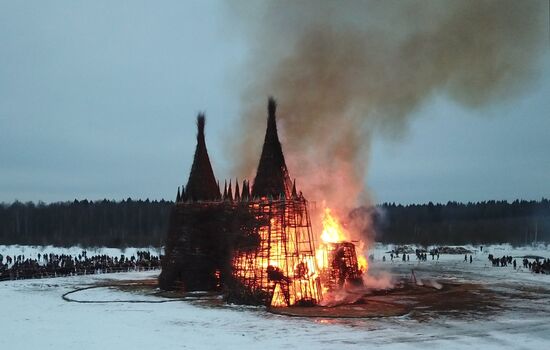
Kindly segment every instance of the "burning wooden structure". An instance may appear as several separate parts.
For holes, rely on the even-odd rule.
[[[308,202],[290,179],[277,133],[275,100],[270,99],[268,105],[268,121],[262,153],[254,183],[251,189],[248,181],[244,181],[240,189],[236,181],[234,195],[231,181],[225,186],[222,194],[213,172],[206,148],[204,133],[204,116],[198,115],[197,147],[188,183],[182,190],[178,190],[176,204],[171,215],[162,273],[158,279],[162,289],[208,290],[224,289],[230,300],[242,303],[265,304],[274,306],[315,305],[322,299],[321,283],[315,258],[315,246],[308,209]]]
[[[302,194],[296,192],[296,184],[291,182],[278,136],[275,115],[276,106],[274,100],[270,98],[268,106],[268,120],[265,138],[257,173],[252,190],[252,199],[249,203],[249,211],[263,224],[258,228],[259,244],[256,249],[246,249],[236,250],[233,259],[233,277],[242,284],[244,291],[260,297],[273,306],[304,304],[315,305],[321,298],[321,287],[315,260],[315,247],[307,201]]]
[[[342,242],[326,243],[321,251],[319,259],[324,260],[321,264],[324,268],[320,269],[320,273],[324,288],[328,291],[343,289],[346,285],[355,287],[363,285],[362,278],[363,271],[360,269],[356,253],[355,246],[352,242],[340,241]]]

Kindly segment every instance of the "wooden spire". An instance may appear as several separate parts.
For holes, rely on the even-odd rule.
[[[192,200],[212,200],[219,199],[220,195],[207,151],[204,132],[205,122],[205,114],[199,113],[197,120],[197,127],[198,131],[197,136],[197,144],[194,159],[186,189],[187,197]]]
[[[229,201],[233,201],[232,188],[232,181],[230,178],[230,180],[227,192],[228,199]]]
[[[249,185],[247,180],[243,180],[242,190],[241,199],[244,200],[249,200],[250,196]]]
[[[268,101],[268,114],[267,127],[261,156],[256,175],[252,189],[252,197],[279,197],[282,192],[286,197],[290,197],[291,191],[291,182],[286,165],[281,145],[278,136],[276,121],[276,102],[271,96]]]
[[[181,202],[185,202],[187,201],[187,197],[185,192],[185,188],[182,184],[181,189],[181,193],[180,200]]]
[[[236,180],[235,191],[235,193],[234,200],[238,202],[241,199],[239,185],[238,177]]]

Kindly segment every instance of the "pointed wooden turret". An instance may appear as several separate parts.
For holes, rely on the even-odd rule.
[[[224,190],[222,198],[223,200],[227,200],[228,195],[227,186],[227,182],[225,179],[224,184]]]
[[[242,191],[241,195],[241,199],[244,201],[248,201],[250,196],[250,194],[248,182],[247,180],[243,180]]]
[[[294,179],[292,188],[292,192],[291,194],[292,198],[297,198],[296,184],[296,180]]]
[[[180,188],[178,185],[176,200],[176,203],[179,203],[181,201]]]
[[[276,111],[276,103],[274,99],[270,97],[268,103],[268,116],[266,133],[261,156],[256,175],[252,189],[252,197],[279,197],[281,193],[285,193],[285,197],[290,197],[291,191],[291,182],[286,165],[280,142],[278,136],[275,113]]]
[[[187,201],[187,197],[185,193],[185,189],[183,185],[181,187],[181,193],[180,200],[181,202],[185,202]]]
[[[229,184],[228,188],[227,195],[229,201],[233,201],[232,186],[232,182],[231,178]]]
[[[241,198],[240,196],[240,192],[238,178],[236,179],[235,192],[234,200],[237,202],[239,202]]]
[[[199,114],[197,118],[197,125],[198,129],[197,138],[197,144],[192,167],[187,185],[185,189],[188,199],[195,201],[198,200],[215,200],[220,198],[220,196],[206,147],[204,132],[205,122],[205,118],[204,114]]]

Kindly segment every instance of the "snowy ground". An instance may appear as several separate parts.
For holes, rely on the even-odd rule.
[[[550,348],[550,275],[535,275],[525,270],[515,270],[511,267],[491,267],[486,254],[521,256],[528,254],[550,257],[550,249],[544,246],[515,249],[508,246],[493,246],[484,248],[483,253],[475,250],[473,264],[465,263],[463,255],[441,255],[440,260],[417,262],[412,254],[409,262],[380,260],[390,247],[377,246],[372,252],[375,259],[370,265],[371,271],[387,271],[395,275],[406,276],[413,268],[419,278],[425,281],[462,281],[479,283],[496,293],[500,306],[488,315],[449,313],[421,320],[410,315],[383,318],[343,320],[287,317],[271,314],[263,309],[232,306],[212,307],[186,301],[175,301],[163,303],[76,303],[63,300],[62,295],[77,288],[109,280],[154,279],[159,272],[125,273],[0,282],[0,348],[30,349],[38,347],[42,350],[67,348],[84,349],[116,348],[123,349],[139,348],[148,349],[278,349],[288,347],[307,349],[361,348],[402,349],[439,348],[498,349],[509,348],[517,349]],[[127,300],[142,301],[166,300],[157,296],[105,287],[86,290],[71,294],[71,298],[78,300],[99,301]],[[31,256],[36,248],[25,247],[26,255]],[[6,247],[0,246],[0,254],[5,254]],[[14,254],[13,245],[9,251]]]

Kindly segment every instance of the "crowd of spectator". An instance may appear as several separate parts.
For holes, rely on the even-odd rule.
[[[428,261],[428,253],[431,257],[431,260],[439,260],[440,256],[444,251],[448,254],[464,254],[464,262],[472,264],[474,259],[470,251],[462,247],[438,247],[428,251],[424,249],[416,249],[414,252],[416,256],[416,261]],[[532,256],[524,256],[522,263],[523,268],[535,273],[550,274],[550,259],[542,257]],[[517,257],[508,256],[496,257],[492,254],[488,254],[488,258],[494,267],[503,267],[510,266],[518,270],[518,264]],[[398,247],[388,252],[390,259],[392,262],[397,259],[406,262],[410,260],[408,252],[412,250],[409,246],[405,246],[403,247]],[[386,262],[386,257],[384,254],[381,261]],[[374,261],[374,257],[372,254],[369,259]],[[483,247],[480,245],[480,252],[483,252]]]
[[[139,251],[134,255],[128,257],[122,254],[120,257],[113,257],[105,254],[89,256],[85,250],[76,256],[65,254],[38,254],[36,259],[25,257],[24,255],[6,256],[0,255],[0,280],[39,278],[104,273],[136,271],[155,269],[159,269],[161,265],[160,261],[161,257],[153,255],[148,251]]]
[[[526,259],[524,259],[524,266],[528,267],[532,272],[537,273],[550,274],[550,259],[543,259],[545,260],[536,259],[532,262],[530,262]]]
[[[528,257],[524,257],[522,261],[523,268],[528,269],[534,273],[550,274],[550,259],[546,259],[538,257],[535,257],[533,261],[529,261]],[[494,254],[489,254],[488,257],[494,267],[505,267],[511,264],[515,270],[517,267],[517,261],[512,256],[508,256],[496,257],[492,255]]]
[[[389,252],[390,254],[390,260],[399,259],[403,261],[403,262],[410,261],[409,253],[412,253],[412,249],[406,246],[404,248],[400,247],[393,249]],[[414,252],[416,256],[417,261],[427,261],[428,253],[425,249],[415,249]],[[433,249],[429,253],[434,261],[436,256],[439,261],[439,253],[437,249]],[[386,261],[385,254],[383,257],[383,261]],[[374,257],[372,256],[371,260],[374,260]]]

